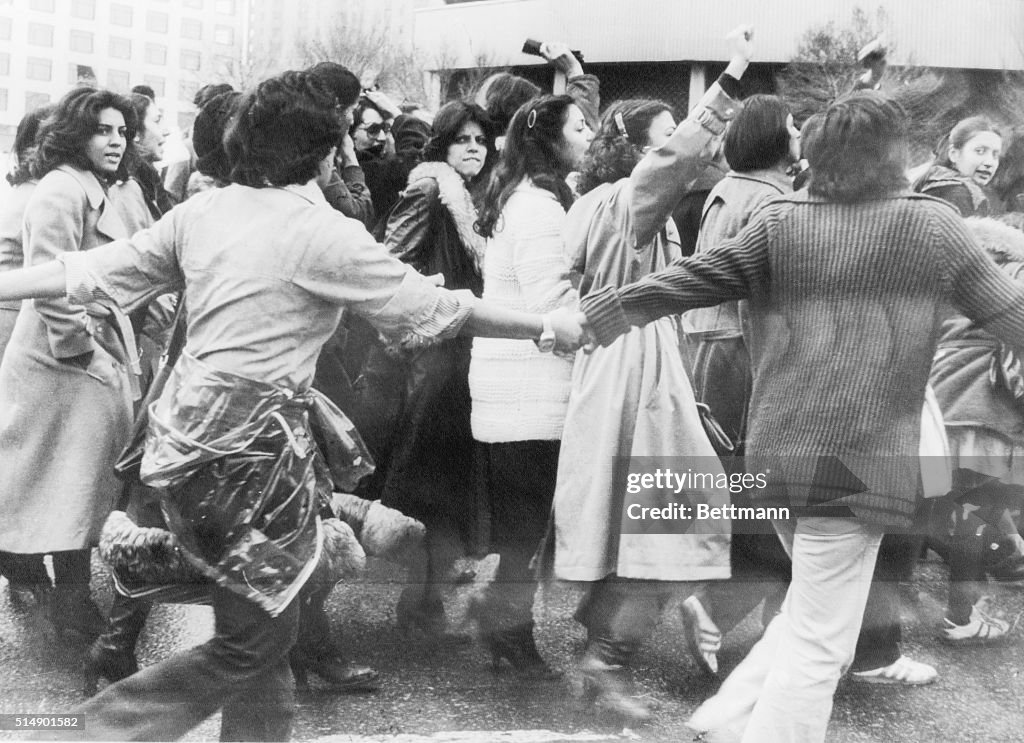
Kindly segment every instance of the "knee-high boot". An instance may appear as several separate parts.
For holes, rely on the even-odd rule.
[[[115,593],[105,631],[89,646],[84,659],[84,694],[89,697],[96,693],[99,679],[104,678],[113,683],[138,672],[138,665],[135,653],[137,642],[152,607],[150,602],[131,598]]]

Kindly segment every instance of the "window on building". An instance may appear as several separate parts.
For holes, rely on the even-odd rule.
[[[69,45],[70,50],[76,52],[89,53],[93,53],[93,33],[81,30],[70,30]]]
[[[52,78],[52,65],[50,60],[30,57],[26,61],[26,78],[31,80],[44,81],[50,81]]]
[[[0,17],[0,40],[11,40],[11,31],[12,23],[10,18],[6,17]]]
[[[234,42],[234,29],[226,26],[216,26],[214,33],[214,39],[216,43],[224,45],[232,45]]]
[[[159,65],[165,65],[167,60],[167,47],[159,44],[147,43],[145,49],[145,61],[150,64]]]
[[[235,0],[216,0],[215,7],[216,12],[225,15],[234,15],[236,11],[235,6]]]
[[[30,0],[29,5],[30,9],[40,11],[53,12],[55,9],[55,0]]]
[[[166,81],[163,77],[151,75],[147,75],[143,77],[143,82],[151,87],[157,97],[162,97],[165,95],[166,85]]]
[[[72,17],[93,20],[95,17],[95,0],[72,0],[71,11]]]
[[[199,52],[191,50],[182,50],[180,54],[180,65],[182,69],[193,71],[198,71],[201,66],[201,56]]]
[[[147,30],[158,33],[167,33],[169,25],[168,16],[166,13],[155,11],[150,11],[147,13],[146,24]]]
[[[32,45],[41,46],[52,47],[54,30],[52,26],[48,24],[36,23],[28,23],[28,43]]]
[[[10,57],[9,53],[5,52],[0,52],[0,75],[6,76],[10,76]]]
[[[182,19],[181,26],[181,37],[187,39],[198,40],[202,38],[202,23],[196,19]]]
[[[109,70],[107,74],[107,86],[114,91],[123,93],[130,90],[129,75],[128,71],[116,70]]]
[[[185,101],[192,102],[199,88],[199,84],[197,82],[188,80],[181,80],[179,84],[179,99]]]
[[[120,37],[110,37],[109,44],[109,54],[111,58],[126,59],[131,59],[131,40]]]
[[[203,0],[183,0],[183,5],[188,8],[203,9]]]
[[[27,111],[32,111],[49,103],[51,99],[50,95],[46,93],[34,92],[26,92],[25,101],[26,102],[25,109]]]
[[[8,108],[8,90],[0,87],[0,111],[6,111]]]
[[[131,26],[133,22],[133,10],[131,6],[119,4],[112,4],[110,7],[110,20],[112,24],[122,26]]]

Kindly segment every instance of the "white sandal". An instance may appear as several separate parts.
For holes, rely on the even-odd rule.
[[[691,595],[680,605],[680,611],[683,622],[685,637],[689,651],[700,668],[710,675],[717,675],[718,670],[717,653],[721,649],[722,634],[704,608],[697,596]]]
[[[853,672],[849,675],[854,681],[866,683],[915,686],[930,684],[936,680],[938,674],[935,668],[927,664],[913,660],[905,656],[901,656],[898,660],[887,666],[872,670],[859,672]]]

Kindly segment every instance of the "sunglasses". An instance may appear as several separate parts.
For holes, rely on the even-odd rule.
[[[391,133],[391,127],[390,123],[385,122],[383,123],[376,123],[368,125],[361,125],[357,128],[364,129],[369,138],[376,138],[382,131],[386,134]]]

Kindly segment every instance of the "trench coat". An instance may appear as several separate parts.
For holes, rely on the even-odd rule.
[[[728,519],[641,522],[630,518],[632,504],[663,508],[683,499],[717,508],[729,504],[729,492],[718,488],[691,489],[680,494],[661,489],[647,492],[642,501],[626,493],[628,471],[644,472],[657,467],[692,467],[717,478],[724,471],[703,429],[679,346],[679,317],[667,317],[630,331],[608,346],[577,354],[559,459],[554,505],[556,578],[592,582],[614,573],[620,577],[672,581],[722,579],[730,577],[729,552],[731,533]],[[568,211],[564,236],[581,297],[607,286],[622,287],[661,269],[681,255],[678,232],[670,218],[672,210],[705,168],[712,151],[706,131],[681,126],[667,144],[649,154],[626,179],[601,185],[581,197]],[[704,105],[726,108],[732,103],[721,90]]]
[[[128,368],[116,350],[121,346],[110,323],[91,321],[82,308],[72,308],[65,299],[25,301],[0,366],[0,550],[21,553],[40,553],[87,548],[97,544],[99,531],[122,488],[111,467],[124,446],[133,417]],[[23,238],[26,265],[42,264],[68,251],[86,251],[115,239],[126,238],[151,222],[138,184],[131,181],[104,189],[94,174],[64,164],[43,176],[25,207]],[[61,360],[92,352],[88,365]]]

